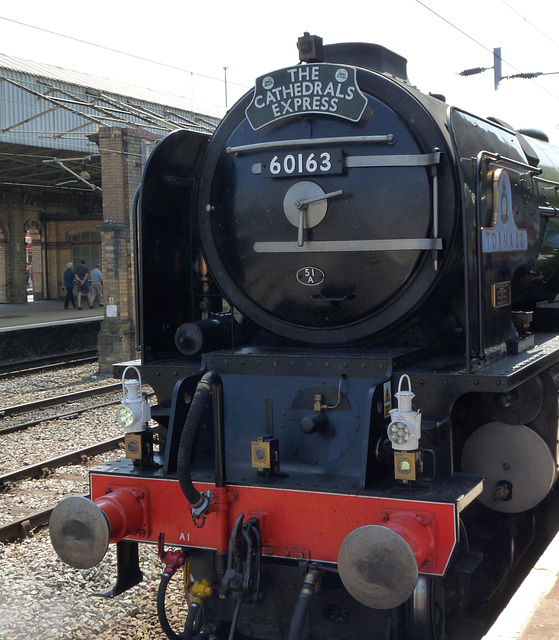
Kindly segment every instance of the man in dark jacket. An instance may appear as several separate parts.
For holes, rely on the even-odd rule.
[[[76,303],[73,292],[73,288],[75,283],[76,273],[73,268],[73,262],[67,262],[67,268],[64,272],[63,277],[63,287],[66,291],[66,296],[64,302],[64,309],[68,309],[70,303],[72,303],[74,309],[76,309]]]
[[[89,270],[85,263],[85,260],[82,259],[80,264],[76,270],[76,274],[78,286],[78,305],[77,309],[82,311],[81,303],[81,299],[82,293],[86,293],[90,309],[93,309],[91,298],[89,281],[88,280],[89,274]]]

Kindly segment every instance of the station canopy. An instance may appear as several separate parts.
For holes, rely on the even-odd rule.
[[[103,126],[139,129],[149,132],[154,140],[173,130],[186,128],[197,131],[212,132],[220,121],[216,117],[195,112],[189,109],[189,99],[75,71],[0,54],[0,185],[7,185],[77,191],[101,191],[101,170],[99,150],[96,143],[99,127]]]

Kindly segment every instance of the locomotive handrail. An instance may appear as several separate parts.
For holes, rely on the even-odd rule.
[[[374,156],[346,156],[345,163],[346,168],[375,167],[424,167],[438,165],[441,161],[441,151],[426,154],[404,155]]]
[[[559,216],[559,209],[555,207],[547,206],[539,206],[538,208],[540,215],[546,218],[553,218]]]
[[[274,241],[268,242],[255,242],[253,248],[256,253],[288,253],[300,251],[307,252],[343,252],[366,251],[381,251],[442,250],[443,246],[441,238],[398,238],[392,239],[349,240],[331,241],[306,241],[303,248],[295,242]]]
[[[476,160],[475,187],[475,210],[474,208],[476,230],[477,246],[476,255],[477,277],[476,281],[477,295],[477,302],[476,306],[478,327],[478,338],[477,353],[478,357],[482,358],[485,352],[485,348],[484,331],[485,321],[482,302],[483,298],[483,285],[481,276],[483,265],[483,253],[481,249],[482,245],[481,204],[482,174],[482,164],[484,160],[497,162],[502,160],[500,154],[483,150],[478,153]]]
[[[237,155],[254,151],[297,146],[312,146],[328,144],[355,143],[361,144],[372,143],[385,143],[390,145],[395,142],[395,136],[392,134],[384,135],[358,136],[331,137],[327,138],[303,139],[296,139],[275,141],[264,143],[257,143],[226,148],[226,152],[231,155]]]
[[[466,211],[467,211],[464,189],[458,189],[458,195],[462,217],[462,236],[464,249],[466,258],[463,262],[464,268],[464,284],[465,344],[465,367],[468,374],[472,372],[471,352],[472,332],[470,301],[469,290],[470,292],[470,270],[468,257],[471,247]],[[447,126],[454,155],[457,160],[461,158],[453,120],[454,113],[464,113],[459,109],[450,105],[447,109],[446,118]],[[464,172],[460,160],[453,163],[457,174],[458,180],[461,185],[465,184]]]
[[[476,177],[481,178],[480,174],[481,168],[481,162],[486,158],[496,162],[500,162],[509,164],[513,166],[528,170],[536,179],[542,173],[542,169],[511,158],[509,158],[500,154],[484,150],[483,150],[478,153],[476,161]]]
[[[542,176],[534,176],[534,179],[538,181],[539,182],[545,183],[556,188],[559,188],[559,182],[541,177]]]
[[[392,155],[382,155],[376,156],[366,155],[345,156],[344,161],[345,168],[376,168],[399,167],[435,167],[441,163],[441,152],[437,151],[432,153],[422,154]],[[252,166],[252,174],[259,175],[262,171],[262,164],[256,161]]]
[[[556,194],[559,190],[559,182],[554,180],[547,179],[540,176],[534,176],[534,180],[542,184],[543,189],[550,188],[555,189]],[[547,206],[539,206],[538,208],[541,216],[548,218],[558,217],[559,213],[559,209],[555,207],[549,205]]]

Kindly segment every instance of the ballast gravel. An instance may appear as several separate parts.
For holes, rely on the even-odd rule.
[[[163,565],[158,558],[154,545],[140,545],[140,564],[144,577],[143,582],[115,598],[107,598],[96,595],[110,589],[116,578],[116,548],[111,544],[106,556],[98,566],[84,571],[71,568],[59,560],[51,545],[47,526],[20,541],[0,543],[0,640],[87,640],[93,638],[101,640],[162,640],[166,637],[160,628],[156,611],[156,596]],[[20,432],[2,435],[0,451],[0,474],[99,441],[123,434],[114,419],[115,406],[78,415],[72,420],[53,420]],[[88,461],[86,465],[75,465],[54,471],[46,479],[26,481],[0,491],[0,525],[11,521],[18,512],[23,515],[56,504],[63,496],[84,494],[88,492],[87,467],[109,457],[120,457],[121,453],[113,452]],[[74,368],[3,380],[1,406],[10,406],[116,381],[98,375],[96,365],[82,365]],[[180,587],[181,579],[176,575],[169,586],[168,617],[175,631],[180,634],[186,615],[186,604]]]
[[[143,545],[140,550],[140,561],[144,579],[142,583],[115,598],[97,596],[111,587],[116,576],[116,554],[114,545],[110,545],[107,555],[100,564],[90,570],[76,570],[60,562],[51,546],[47,528],[18,543],[3,543],[0,548],[0,639],[6,640],[87,640],[94,638],[101,640],[158,640],[166,637],[160,629],[156,611],[156,594],[163,565],[157,558],[154,547]],[[168,616],[177,633],[181,632],[186,614],[186,606],[178,588],[181,579],[177,574],[171,583],[177,592],[169,594]]]

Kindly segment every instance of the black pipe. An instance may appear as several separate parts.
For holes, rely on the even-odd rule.
[[[191,640],[193,637],[195,628],[198,626],[199,617],[201,612],[200,604],[196,602],[191,602],[189,606],[183,634],[179,637],[183,640]]]
[[[213,398],[214,437],[215,443],[215,481],[216,487],[221,488],[226,486],[225,440],[223,413],[223,388],[221,380],[219,376],[213,372],[207,375],[212,375],[211,379]]]
[[[169,640],[182,640],[182,634],[177,634],[172,630],[167,617],[165,607],[165,601],[167,586],[173,574],[164,571],[158,590],[157,597],[157,612],[161,628]]]
[[[165,571],[162,576],[157,595],[157,613],[161,628],[169,640],[191,640],[194,636],[195,631],[199,626],[201,610],[201,605],[195,601],[189,604],[184,630],[182,634],[175,633],[171,627],[168,620],[165,607],[165,601],[167,588],[170,580],[173,576],[174,572]],[[202,633],[197,636],[202,639]]]
[[[242,597],[239,597],[236,604],[232,621],[228,638],[228,640],[233,640],[234,638],[237,623],[240,611],[241,606],[243,601]]]
[[[300,640],[302,635],[303,628],[310,606],[315,587],[321,574],[320,570],[312,569],[306,574],[289,628],[288,640]]]
[[[223,430],[222,386],[219,376],[213,372],[208,372],[202,378],[198,384],[182,431],[178,449],[177,466],[177,473],[180,486],[183,493],[194,509],[209,507],[209,498],[194,487],[191,474],[192,452],[195,439],[209,395],[213,393],[214,405],[214,430],[216,438],[215,457],[216,487],[225,487],[225,458],[224,453]]]

